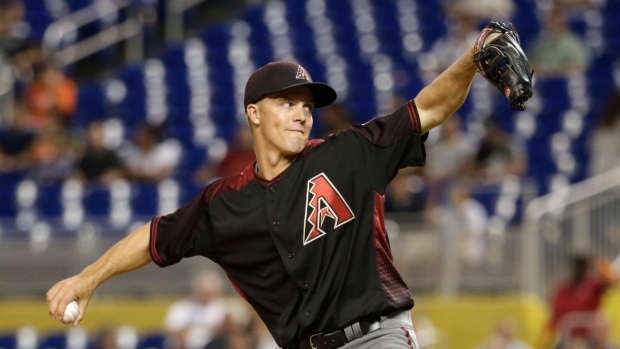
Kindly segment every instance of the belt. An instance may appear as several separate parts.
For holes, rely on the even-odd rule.
[[[376,321],[360,321],[341,329],[328,333],[318,333],[304,339],[299,342],[297,347],[300,349],[330,349],[339,348],[351,341],[360,338],[369,333],[377,330],[381,328],[381,326],[378,317]]]

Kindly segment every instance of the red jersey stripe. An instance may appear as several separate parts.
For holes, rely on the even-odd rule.
[[[159,222],[161,218],[161,216],[156,216],[152,221],[150,229],[151,231],[151,240],[150,247],[151,257],[157,264],[162,265],[164,264],[163,260],[159,255],[157,251],[156,245],[157,235],[157,230]]]

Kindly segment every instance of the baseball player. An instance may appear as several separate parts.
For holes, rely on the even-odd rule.
[[[50,316],[60,321],[66,304],[77,299],[81,310],[73,326],[80,322],[95,289],[108,278],[154,263],[164,268],[185,258],[198,255],[209,258],[222,267],[237,290],[254,308],[282,348],[346,348],[418,348],[409,312],[414,303],[408,288],[394,266],[383,218],[383,192],[400,167],[423,165],[425,160],[424,140],[428,131],[439,125],[458,109],[466,97],[477,68],[472,58],[487,46],[486,41],[495,43],[506,34],[500,31],[486,31],[478,47],[473,47],[413,99],[394,112],[324,139],[308,140],[313,121],[312,109],[328,105],[336,99],[336,92],[326,84],[312,81],[309,73],[300,65],[289,62],[270,63],[254,72],[247,82],[244,102],[248,122],[253,134],[256,160],[242,172],[210,184],[188,203],[172,214],[157,217],[119,242],[94,263],[77,275],[59,282],[50,289],[47,295]],[[519,103],[524,102],[531,93],[520,91]]]

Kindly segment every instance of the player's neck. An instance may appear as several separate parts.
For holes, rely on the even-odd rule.
[[[297,157],[297,155],[286,156],[282,155],[275,155],[269,156],[269,154],[261,154],[262,156],[257,155],[257,160],[255,168],[255,172],[261,177],[265,179],[270,181],[284,171],[294,162]]]

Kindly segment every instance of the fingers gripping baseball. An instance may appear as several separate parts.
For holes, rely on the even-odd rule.
[[[62,321],[68,304],[75,300],[78,302],[79,313],[75,319],[71,322],[73,326],[77,326],[83,317],[89,301],[94,290],[87,281],[78,276],[74,276],[74,277],[63,280],[57,283],[48,291],[47,295],[48,311],[50,316],[53,320]]]

